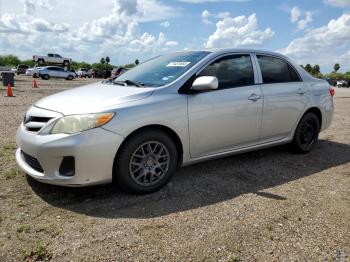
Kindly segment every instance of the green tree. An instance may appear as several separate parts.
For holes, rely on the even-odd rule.
[[[1,63],[6,66],[16,66],[21,63],[20,59],[16,56],[12,55],[6,55],[1,57],[2,59]]]
[[[34,67],[35,66],[35,62],[31,59],[27,59],[29,60],[24,60],[20,61],[20,64],[24,64],[30,67]]]
[[[106,64],[109,64],[110,60],[109,56],[106,56],[105,60]]]
[[[313,68],[313,73],[316,75],[320,74],[320,66],[317,64],[314,66],[313,66],[312,70]]]
[[[340,68],[339,62],[338,64],[337,62],[334,66],[334,72],[337,73],[337,72]]]
[[[105,64],[105,62],[106,62],[104,58],[101,58],[100,61],[101,64]]]
[[[111,70],[115,67],[114,66],[109,64],[103,63],[105,64],[99,63],[94,63],[93,65],[92,63],[92,68],[98,70]]]
[[[312,66],[310,64],[306,64],[304,68],[307,72],[312,73]]]
[[[139,65],[139,60],[137,58],[134,63],[136,64],[134,65]]]

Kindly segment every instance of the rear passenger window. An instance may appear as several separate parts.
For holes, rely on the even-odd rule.
[[[217,60],[204,69],[198,76],[214,76],[218,78],[219,84],[219,89],[229,88],[254,84],[254,73],[251,60],[250,55],[233,55],[221,58]]]
[[[298,75],[292,67],[286,62],[280,59],[274,57],[257,55],[259,56],[257,56],[261,71],[263,82],[267,84],[270,83],[293,82],[299,82],[300,80],[299,76]]]

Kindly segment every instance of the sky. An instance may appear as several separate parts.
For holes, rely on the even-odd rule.
[[[182,50],[228,47],[239,48],[254,48],[279,52],[295,60],[300,64],[320,64],[322,73],[331,72],[335,63],[340,63],[341,71],[350,71],[350,0],[203,0],[77,0],[73,1],[57,0],[0,0],[0,55],[13,54],[23,59],[30,59],[35,54],[44,55],[48,53],[57,53],[77,61],[98,62],[101,57],[109,56],[112,64],[119,65],[134,62],[136,58],[142,61],[160,54]]]

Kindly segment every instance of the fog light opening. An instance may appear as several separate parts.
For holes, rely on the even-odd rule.
[[[65,156],[67,157],[64,157],[61,163],[59,170],[60,175],[63,176],[70,176],[68,177],[74,176],[75,172],[75,161],[74,157],[70,156]]]

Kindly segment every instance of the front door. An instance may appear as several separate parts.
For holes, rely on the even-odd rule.
[[[203,76],[216,76],[219,81],[219,86],[218,90],[198,93],[189,95],[188,100],[189,129],[190,137],[190,147],[191,157],[194,158],[226,151],[255,144],[259,138],[261,122],[263,99],[259,85],[254,85],[254,71],[250,54],[240,54],[238,55],[229,55],[218,59],[212,63],[199,73],[198,77]]]

